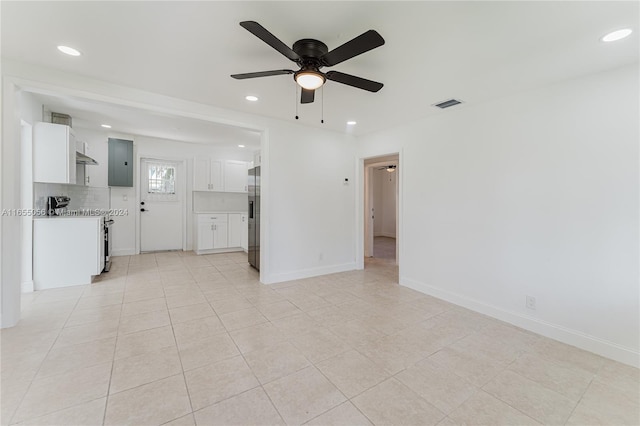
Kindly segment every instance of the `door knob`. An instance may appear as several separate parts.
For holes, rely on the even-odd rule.
[[[140,211],[142,212],[149,211],[145,209],[146,208],[141,208]]]

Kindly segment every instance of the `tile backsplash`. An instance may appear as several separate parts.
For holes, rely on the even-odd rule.
[[[246,212],[248,208],[248,194],[236,193],[214,192],[203,192],[193,191],[193,212],[223,212],[227,211],[238,212]]]
[[[49,183],[34,183],[34,209],[46,209],[47,199],[48,196],[64,195],[70,197],[70,201],[68,207],[69,210],[85,209],[99,209],[106,210],[110,209],[110,188],[96,187],[92,187],[80,185],[76,185]]]

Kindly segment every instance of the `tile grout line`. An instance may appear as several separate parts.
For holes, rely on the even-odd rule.
[[[76,302],[74,306],[71,310],[58,334],[55,339],[39,366],[24,395],[16,409],[17,410],[22,403],[24,397],[30,388],[32,383],[36,380],[38,374],[44,362],[55,345],[58,339],[61,332],[65,329],[68,322],[71,317],[76,310],[80,301],[82,298],[86,290],[90,288],[89,284],[83,291]],[[67,408],[70,408],[80,404],[75,404],[75,405],[57,410],[47,414],[45,414],[42,416],[57,412]],[[67,347],[72,347],[76,345],[88,343],[91,342],[83,342],[70,345]],[[11,416],[10,422],[12,419],[15,415],[15,411]],[[45,376],[46,377],[56,376],[56,374]],[[71,300],[73,299],[62,299],[59,301]],[[96,321],[92,321],[86,324],[90,324]],[[72,328],[76,326],[72,326],[68,328]],[[81,326],[85,324],[82,324],[77,326]],[[63,375],[64,373],[58,373]]]
[[[53,348],[57,342],[60,335],[64,329],[70,318],[76,310],[79,303],[83,296],[85,291],[90,288],[91,284],[86,287],[78,298],[75,303],[63,325],[58,331],[56,337],[50,347],[47,351],[43,359],[40,363],[24,394],[20,400],[16,408],[10,416],[8,424],[16,424],[12,422],[13,418],[24,401],[24,399],[34,383],[41,368]],[[63,410],[81,405],[85,403],[94,401],[103,397],[100,397],[93,400],[83,402],[66,407],[60,408],[62,409],[46,413],[41,416],[35,417],[37,418],[56,413]],[[46,377],[56,376],[55,375],[45,376]],[[70,346],[76,346],[75,345],[67,345]],[[39,298],[40,294],[36,297]],[[65,298],[60,301],[66,300]],[[77,344],[83,344],[82,342]],[[64,372],[59,374],[65,374]],[[23,420],[29,420],[28,418]],[[91,343],[89,342],[83,342],[86,343]],[[87,323],[89,324],[93,322]],[[105,406],[106,409],[106,403]]]
[[[570,420],[573,415],[580,404],[580,403],[591,386],[591,385],[597,376],[602,367],[603,366],[601,366],[597,373],[594,374],[590,380],[588,385],[585,388],[580,397],[573,408],[566,421],[565,420],[565,424]]]
[[[55,339],[47,351],[45,356],[40,363],[38,367],[25,392],[21,398],[19,403],[14,411],[11,415],[8,424],[14,424],[12,422],[15,416],[24,402],[24,400],[36,379],[41,368],[47,358],[51,352],[57,341],[61,333],[64,328],[64,324],[66,324],[69,318],[72,314],[78,305],[81,295],[74,305],[69,314],[62,327],[59,329]],[[29,419],[23,419],[24,421]]]
[[[351,400],[351,398],[347,397],[330,378],[325,375],[319,367],[312,363],[312,365],[316,371],[318,371],[329,383],[335,387],[338,392],[346,399],[338,404],[328,409],[314,417],[306,421],[305,424],[310,422],[315,419],[323,415],[345,403],[348,402],[354,406],[359,412],[373,424],[375,423],[359,409]],[[380,383],[378,383],[373,386],[376,386]]]
[[[123,298],[122,302],[120,306],[120,313],[118,319],[118,326],[116,330],[116,340],[114,346],[111,363],[112,363],[107,389],[105,405],[103,416],[102,425],[104,425],[106,421],[106,416],[109,405],[109,402],[111,386],[116,361],[115,358],[117,347],[118,347],[119,333],[122,318],[122,314],[124,307],[124,298],[126,293],[127,283],[125,279],[125,287],[123,293]],[[127,266],[127,272],[128,270],[128,264]]]
[[[205,298],[207,302],[222,325],[226,331],[226,332],[236,348],[238,352],[239,356],[241,356],[245,364],[249,369],[255,378],[258,385],[250,389],[246,390],[242,392],[228,397],[221,400],[200,408],[198,411],[200,411],[208,407],[215,405],[243,394],[259,387],[267,397],[272,406],[282,421],[286,424],[282,415],[276,406],[273,402],[271,398],[264,388],[262,382],[258,379],[253,370],[249,364],[246,360],[244,354],[240,349],[237,343],[230,334],[231,332],[227,327],[220,319],[218,313],[212,305],[209,299]],[[270,320],[265,317],[268,321],[260,324],[268,323],[273,325]],[[229,281],[227,277],[225,276],[225,280]],[[194,412],[194,422],[196,422]],[[238,331],[237,329],[232,331]],[[247,328],[252,326],[248,326]]]
[[[537,422],[545,425],[545,420],[539,420],[535,418],[527,413],[509,403],[498,396],[491,393],[485,390],[484,387],[491,382],[494,381],[497,376],[508,370],[509,367],[515,363],[522,355],[519,355],[518,357],[508,364],[505,368],[490,379],[483,385],[479,389],[483,392],[492,397],[497,399],[510,407]],[[516,371],[509,370],[513,373],[527,380],[537,384],[536,382],[515,372]],[[554,391],[551,391],[561,396],[563,396]]]
[[[250,390],[260,387],[262,391],[267,397],[272,406],[285,425],[286,423],[284,418],[273,401],[271,397],[268,393],[264,387],[264,385],[258,378],[248,362],[247,361],[244,355],[231,335],[229,334],[232,341],[236,347],[245,364],[249,369],[259,385]],[[226,399],[230,399],[241,394],[237,394]],[[211,404],[214,405],[218,403],[218,402]]]
[[[177,337],[176,339],[173,321],[170,314],[169,312],[170,321],[174,340],[180,361],[182,372],[184,382],[187,393],[191,410],[192,417],[195,423],[195,413],[191,399],[191,395],[189,389],[186,378],[186,372],[182,363],[180,352],[178,348]],[[225,331],[235,346],[235,342],[230,335],[228,331],[220,319],[219,316],[207,298],[205,296],[205,302],[201,303],[207,303],[212,310],[215,316],[221,324],[225,330]],[[195,283],[199,290],[203,294],[202,289],[196,279]],[[168,302],[167,304],[167,309],[169,313]],[[201,407],[198,411],[202,409],[207,407]],[[166,291],[165,293],[165,303],[166,301]],[[239,350],[236,345],[239,353],[242,354]],[[200,368],[201,367],[196,367],[193,369]],[[191,270],[190,269],[187,265],[187,269]],[[224,359],[230,359],[230,357]],[[215,266],[211,265],[216,269]],[[197,318],[193,320],[197,320]],[[246,364],[246,359],[245,362]],[[206,364],[209,365],[211,364]],[[238,395],[233,395],[236,396]],[[217,401],[220,402],[222,401]],[[193,275],[189,272],[193,276]]]
[[[163,284],[163,290],[165,302],[167,309],[167,314],[169,317],[172,333],[173,338],[181,368],[183,381],[189,402],[190,410],[190,414],[193,415],[194,411],[188,384],[187,383],[186,376],[180,353],[180,352],[175,334],[174,326],[172,318],[169,309],[168,303],[166,299],[166,292]],[[168,421],[172,421],[176,419],[172,419]],[[195,423],[195,416],[193,416],[194,420]]]
[[[264,385],[257,377],[255,373],[246,359],[245,355],[240,349],[236,341],[234,340],[229,331],[228,332],[230,337],[237,349],[245,364],[249,369],[252,373],[262,391],[267,397],[271,405],[274,409],[282,421],[286,424],[286,422],[282,414],[264,387]],[[261,313],[262,316],[268,321],[264,322],[270,324],[277,328],[271,321],[262,314],[256,306],[252,302],[252,306]],[[223,327],[227,328],[223,322]],[[215,311],[212,305],[212,309]]]

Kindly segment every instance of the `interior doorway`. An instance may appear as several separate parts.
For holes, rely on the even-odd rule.
[[[176,161],[147,158],[140,158],[140,252],[148,252],[178,250],[183,250],[183,245],[184,199],[185,199],[182,166],[182,161]]]
[[[400,167],[398,154],[387,155],[389,156],[371,158],[364,161],[364,248],[365,266],[373,260],[385,263],[399,264],[399,234],[398,229],[399,217],[399,177]]]

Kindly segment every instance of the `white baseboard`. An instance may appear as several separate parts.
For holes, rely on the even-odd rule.
[[[21,285],[21,292],[24,293],[29,293],[34,291],[34,283],[31,279],[31,281],[22,282]]]
[[[506,322],[544,336],[597,354],[634,367],[640,367],[640,352],[599,338],[585,333],[518,313],[510,311],[426,284],[417,281],[406,277],[400,277],[400,284],[418,291]]]
[[[263,277],[263,284],[272,284],[294,280],[307,278],[329,274],[350,271],[356,269],[356,262],[351,262],[349,263],[318,267],[295,271],[273,274],[271,274],[267,277]]]
[[[135,249],[131,248],[129,249],[123,249],[113,250],[111,254],[111,256],[115,257],[118,256],[128,256],[135,255],[137,254]]]
[[[195,255],[212,254],[226,253],[241,252],[245,250],[239,247],[235,247],[233,248],[209,249],[205,250],[194,250]]]

